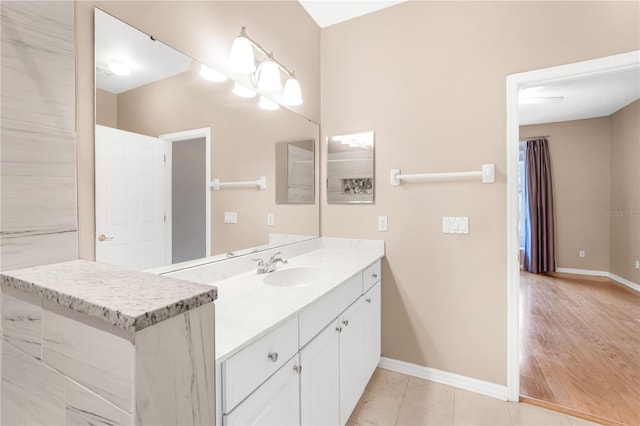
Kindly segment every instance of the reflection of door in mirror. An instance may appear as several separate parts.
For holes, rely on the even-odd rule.
[[[329,137],[327,148],[327,203],[373,203],[374,197],[374,131],[362,133]]]
[[[307,141],[289,142],[281,142],[276,144],[276,204],[314,204],[315,200],[315,159],[314,152],[315,140],[305,140]]]

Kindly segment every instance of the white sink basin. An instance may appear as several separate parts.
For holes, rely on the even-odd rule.
[[[277,270],[268,274],[267,276],[263,278],[263,282],[268,285],[280,287],[301,287],[320,283],[322,280],[322,276],[320,268],[312,267],[294,267],[286,269]]]

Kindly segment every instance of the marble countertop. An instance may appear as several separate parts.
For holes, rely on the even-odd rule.
[[[324,248],[288,259],[288,264],[279,267],[278,270],[300,267],[313,267],[320,268],[322,276],[322,283],[301,287],[278,287],[265,284],[261,281],[269,274],[259,275],[254,271],[223,280],[214,282],[218,289],[218,298],[216,302],[215,324],[216,340],[216,361],[220,362],[228,358],[291,317],[349,278],[358,273],[377,260],[384,256],[384,250],[330,249]]]
[[[157,323],[215,300],[217,296],[217,287],[141,272],[134,271],[115,266],[82,260],[67,262],[3,272],[0,276],[1,287],[33,294],[58,305],[103,321],[127,331],[138,331]]]

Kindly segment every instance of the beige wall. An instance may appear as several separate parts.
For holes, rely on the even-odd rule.
[[[610,117],[569,121],[564,122],[524,126],[520,127],[520,139],[541,135],[549,135],[549,140],[554,198],[556,241],[556,263],[558,268],[573,268],[600,271],[609,271],[609,218],[605,213],[609,206],[610,146]],[[579,250],[584,250],[587,257],[579,258]]]
[[[377,186],[374,205],[322,205],[322,235],[385,239],[387,254],[383,266],[383,355],[393,358],[505,385],[507,349],[506,192],[506,75],[639,49],[639,4],[634,2],[409,2],[321,30],[322,126],[323,136],[376,130],[375,162]],[[407,173],[479,170],[481,163],[496,163],[497,183],[488,186],[477,182],[454,182],[389,185],[389,169],[398,168]],[[441,233],[442,216],[469,216],[470,235],[445,235]],[[377,215],[389,215],[389,232],[376,232]]]
[[[117,95],[101,89],[96,89],[95,96],[95,122],[96,124],[114,128],[117,128]]]
[[[610,272],[634,283],[640,285],[640,270],[635,269],[635,262],[640,259],[640,108],[640,100],[635,102],[611,116],[611,173],[610,210],[612,214],[610,221],[611,236],[610,243]]]
[[[267,189],[263,191],[242,189],[211,191],[211,254],[219,254],[269,243],[269,233],[318,236],[319,232],[319,201],[309,205],[275,205],[275,142],[314,139],[317,144],[319,128],[316,124],[284,108],[274,111],[266,111],[257,107],[255,100],[242,99],[232,94],[233,81],[213,84],[200,78],[197,69],[186,72],[118,95],[118,124],[120,129],[156,137],[163,134],[205,127],[211,127],[211,168],[212,178],[218,178],[222,181],[241,181],[254,180],[263,175],[267,178]],[[224,211],[238,212],[238,224],[224,224]],[[276,226],[267,226],[267,213],[274,213]]]
[[[76,1],[77,67],[78,137],[78,224],[80,257],[94,259],[94,171],[93,167],[94,127],[93,10],[96,6],[159,40],[208,65],[224,69],[232,41],[239,33],[241,26],[246,26],[249,34],[269,50],[273,50],[280,61],[294,69],[301,84],[305,101],[296,111],[316,122],[320,122],[320,30],[298,3],[291,1]]]

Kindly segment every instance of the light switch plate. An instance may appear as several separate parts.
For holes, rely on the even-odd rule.
[[[378,230],[382,232],[387,232],[388,230],[388,217],[386,216],[379,216],[378,219]]]
[[[275,222],[274,214],[272,213],[268,213],[267,216],[267,225],[270,226],[274,226]]]
[[[232,224],[236,224],[237,222],[237,212],[224,212],[224,223]]]

